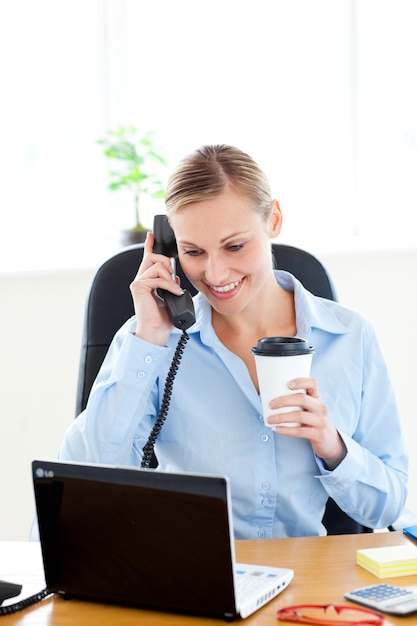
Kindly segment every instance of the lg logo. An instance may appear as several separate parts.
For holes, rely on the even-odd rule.
[[[36,471],[36,476],[39,478],[53,478],[54,476],[54,472],[50,470],[45,470],[41,468],[37,468]]]

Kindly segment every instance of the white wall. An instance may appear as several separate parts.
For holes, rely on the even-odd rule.
[[[34,511],[30,463],[34,458],[55,457],[57,448],[67,426],[74,417],[77,373],[85,298],[93,271],[78,271],[43,274],[31,273],[12,276],[0,276],[1,303],[0,312],[0,344],[1,348],[0,371],[0,475],[2,506],[0,518],[0,540],[26,540]]]
[[[0,540],[26,540],[34,513],[30,464],[35,457],[55,457],[57,448],[67,426],[74,417],[78,364],[85,299],[94,271],[88,270],[10,275],[0,275],[1,306],[0,311],[0,478],[2,506],[0,518]],[[417,433],[414,396],[417,377],[417,338],[414,329],[417,312],[417,250],[407,252],[394,252],[320,256],[333,276],[341,302],[362,311],[374,321],[394,380],[412,454],[409,507],[417,512],[417,456],[412,449]]]

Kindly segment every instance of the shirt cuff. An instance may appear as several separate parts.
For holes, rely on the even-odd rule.
[[[159,373],[161,369],[161,364],[167,363],[172,356],[173,350],[169,347],[164,347],[149,343],[137,337],[133,334],[129,332],[125,336],[118,355],[117,361],[111,374],[109,382],[111,383],[122,380],[130,386],[134,386],[136,390],[143,386],[147,386],[151,381],[154,382],[156,377],[156,371]]]
[[[366,460],[364,451],[361,445],[345,434],[339,431],[339,433],[346,447],[346,455],[337,467],[333,470],[328,470],[322,458],[316,457],[316,461],[320,471],[318,478],[324,482],[331,481],[333,489],[340,486],[341,490],[345,493],[348,485],[355,482],[363,471],[366,464]]]

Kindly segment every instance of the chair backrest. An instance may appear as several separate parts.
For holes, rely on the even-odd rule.
[[[76,408],[77,415],[85,408],[90,391],[114,335],[126,320],[134,314],[133,305],[129,287],[135,276],[143,256],[144,244],[138,244],[122,250],[103,263],[95,275],[87,299],[80,362]],[[336,300],[336,292],[329,274],[321,262],[311,254],[298,248],[281,244],[273,244],[272,249],[276,268],[286,270],[295,275],[307,289],[316,295],[329,299]],[[329,534],[338,534],[366,532],[367,530],[342,512],[334,502],[329,500],[328,507],[323,521]],[[182,286],[194,294],[195,290],[186,277],[178,263],[177,272],[181,279]]]

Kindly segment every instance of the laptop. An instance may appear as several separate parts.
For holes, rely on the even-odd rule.
[[[35,460],[32,464],[35,497],[46,584],[51,591],[70,597],[102,602],[131,605],[166,611],[220,617],[226,619],[245,618],[283,591],[291,581],[294,573],[292,569],[235,563],[229,479],[223,476],[160,472],[147,469],[124,468],[99,465]]]

